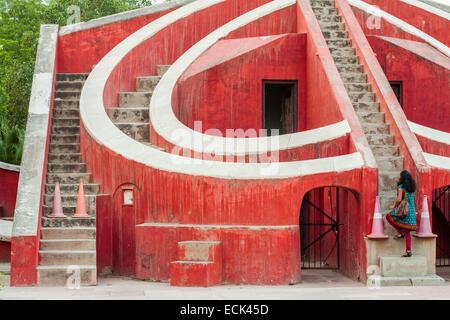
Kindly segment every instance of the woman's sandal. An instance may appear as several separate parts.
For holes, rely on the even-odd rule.
[[[395,239],[402,239],[406,236],[403,234],[397,234],[395,237]]]
[[[412,257],[412,255],[413,255],[411,251],[407,251],[404,255],[401,256],[406,258],[407,257]]]

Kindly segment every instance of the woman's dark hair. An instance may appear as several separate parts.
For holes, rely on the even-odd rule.
[[[397,186],[402,185],[405,190],[409,193],[414,193],[416,190],[416,183],[414,179],[412,177],[410,173],[406,170],[403,170],[400,175],[400,179]]]

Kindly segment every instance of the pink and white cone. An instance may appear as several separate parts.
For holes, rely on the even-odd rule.
[[[59,182],[57,182],[55,186],[55,189],[53,199],[53,203],[52,214],[48,217],[55,218],[65,218],[66,216],[63,212],[63,210],[61,194]]]
[[[430,216],[429,212],[428,201],[428,197],[424,195],[423,200],[422,211],[420,224],[419,231],[416,235],[417,237],[422,238],[430,238],[437,237],[437,235],[433,234],[431,226]]]
[[[86,203],[85,199],[83,182],[84,181],[80,180],[79,189],[77,197],[77,201],[76,212],[74,216],[74,218],[89,218],[89,216],[86,209]]]
[[[382,214],[380,208],[380,200],[378,196],[377,195],[376,200],[372,228],[372,232],[367,237],[371,239],[385,239],[389,238],[384,232],[384,223]]]

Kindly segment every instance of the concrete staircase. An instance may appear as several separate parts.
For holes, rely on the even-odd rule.
[[[355,110],[360,120],[370,146],[376,159],[379,169],[379,193],[381,200],[381,208],[384,213],[388,212],[389,206],[396,199],[396,184],[403,169],[403,158],[399,153],[399,148],[395,142],[385,118],[385,114],[380,111],[376,96],[367,80],[363,67],[360,63],[341,18],[332,0],[311,0],[311,6],[317,18],[326,41],[337,68],[341,76]],[[390,227],[390,233],[395,232]]]
[[[48,159],[47,177],[43,202],[43,211],[39,259],[39,285],[57,285],[64,284],[70,275],[67,271],[67,267],[73,265],[81,266],[81,285],[92,285],[96,283],[95,219],[96,201],[96,195],[99,190],[99,186],[91,182],[92,178],[81,158],[80,147],[80,126],[79,101],[83,85],[88,75],[84,74],[58,74],[57,76]],[[76,209],[77,196],[80,179],[84,183],[87,211],[91,217],[81,219],[72,217]],[[68,218],[50,218],[49,216],[52,212],[54,189],[58,181],[60,185],[64,212]]]
[[[41,236],[39,256],[38,277],[38,283],[41,285],[66,285],[71,276],[79,277],[79,281],[80,285],[96,285],[97,281],[96,260],[96,251],[95,228],[81,227],[82,228],[75,227],[73,228],[43,228],[41,231]]]
[[[170,275],[170,284],[173,286],[188,286],[207,287],[221,284],[222,280],[222,249],[221,242],[213,241],[187,241],[178,243],[177,254],[178,261],[171,262]]]
[[[149,130],[149,108],[150,102],[154,89],[170,66],[171,65],[157,65],[157,75],[141,77],[136,78],[136,92],[123,92],[119,93],[119,107],[113,108],[108,108],[107,112],[110,118],[120,130],[132,138],[142,143],[157,148],[150,143]]]

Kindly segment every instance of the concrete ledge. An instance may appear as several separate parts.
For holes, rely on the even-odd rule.
[[[385,256],[380,258],[380,263],[381,275],[384,277],[422,277],[427,275],[427,262],[426,257],[422,256],[414,256],[409,258],[405,258],[396,256],[394,257],[390,256],[390,257]]]
[[[442,286],[447,284],[444,279],[436,275],[431,275],[419,277],[383,277],[378,275],[374,275],[369,277],[367,284],[370,288],[384,287],[401,286]]]
[[[420,125],[411,121],[408,121],[408,124],[412,132],[418,135],[433,141],[436,141],[450,146],[450,133],[434,129],[426,126]]]
[[[9,242],[11,242],[11,238],[13,226],[13,224],[11,221],[1,220],[0,221],[0,241]]]
[[[0,162],[0,169],[7,170],[7,171],[20,172],[20,166],[15,165],[2,162]]]
[[[128,20],[143,16],[165,11],[170,9],[177,8],[192,2],[196,0],[173,0],[166,3],[157,4],[147,7],[120,13],[88,21],[61,27],[59,35],[66,35],[72,33],[95,28],[114,23]]]

